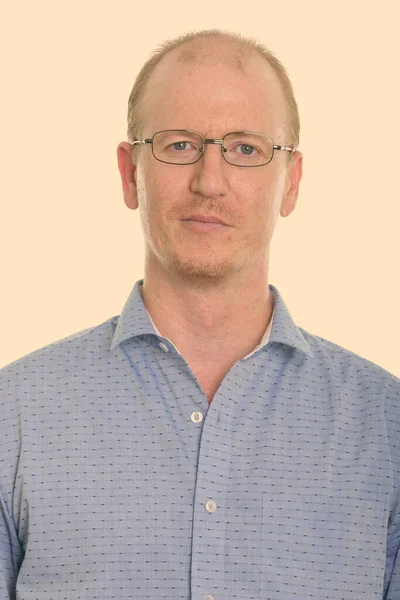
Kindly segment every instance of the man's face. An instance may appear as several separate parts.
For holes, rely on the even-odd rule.
[[[212,282],[226,280],[234,274],[247,276],[256,275],[268,260],[270,242],[279,212],[285,216],[293,210],[296,201],[301,172],[301,154],[296,152],[292,165],[288,170],[286,151],[276,151],[273,159],[267,166],[247,168],[230,165],[222,158],[220,145],[206,145],[203,156],[197,163],[183,166],[161,163],[153,157],[150,145],[138,146],[133,149],[132,186],[124,185],[125,202],[131,208],[139,207],[146,247],[146,268],[165,272],[171,276],[203,285]],[[160,63],[151,78],[142,104],[144,120],[143,138],[151,138],[156,131],[168,129],[191,129],[199,132],[208,138],[220,138],[232,131],[249,131],[269,134],[276,144],[287,145],[288,141],[284,129],[287,117],[283,95],[275,75],[269,65],[259,57],[252,57],[246,60],[245,72],[233,66],[208,60],[195,63],[183,63],[176,60],[176,52],[170,52]],[[205,231],[197,231],[185,219],[195,214],[218,216],[228,225]]]

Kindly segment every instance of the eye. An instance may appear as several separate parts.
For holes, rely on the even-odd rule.
[[[247,156],[251,156],[255,154],[257,152],[255,147],[249,144],[239,144],[237,147],[238,152],[242,154]]]
[[[165,140],[167,141],[165,149],[172,152],[177,152],[181,153],[183,152],[198,151],[201,144],[193,140],[191,141],[179,139],[177,140]]]
[[[172,144],[171,145],[174,150],[176,150],[180,151],[189,149],[190,143],[186,141],[177,141],[179,142],[175,142]]]

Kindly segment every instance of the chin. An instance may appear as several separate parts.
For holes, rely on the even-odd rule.
[[[168,264],[168,270],[173,270],[178,277],[194,283],[203,283],[220,281],[225,279],[235,272],[234,266],[230,263],[213,261],[202,261],[194,259],[193,261],[187,260],[187,256],[185,261],[181,261],[177,259]]]

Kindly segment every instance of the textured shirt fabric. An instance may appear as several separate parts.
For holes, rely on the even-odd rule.
[[[355,600],[400,600],[400,520],[399,479],[400,380],[378,366],[295,325],[277,288],[269,286],[276,300],[271,330],[254,352],[236,362],[225,376],[210,405],[191,369],[170,340],[157,334],[141,297],[138,280],[120,316],[37,350],[0,370],[0,598],[16,600],[256,600],[326,599]]]

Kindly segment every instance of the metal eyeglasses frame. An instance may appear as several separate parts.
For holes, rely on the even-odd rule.
[[[142,140],[136,140],[132,142],[132,145],[152,144],[152,153],[155,159],[163,163],[183,166],[196,163],[202,158],[204,151],[204,144],[217,144],[221,145],[221,153],[225,161],[232,166],[243,167],[247,168],[264,166],[270,163],[274,156],[275,150],[289,151],[292,155],[296,150],[296,148],[287,146],[277,145],[274,142],[273,138],[267,134],[263,134],[255,132],[236,131],[227,133],[223,138],[206,138],[200,133],[193,130],[178,129],[174,130],[161,130],[154,133],[152,138],[146,138]],[[223,145],[225,137],[232,134],[254,134],[268,137],[272,142],[272,156],[268,162],[257,165],[237,165],[227,160],[224,154],[227,150]],[[164,133],[169,131],[173,131],[185,133],[194,133],[201,137],[203,144],[199,150],[200,154],[197,160],[186,163],[177,163],[168,161],[164,161],[158,158],[154,153],[153,140],[156,135],[160,133]]]

